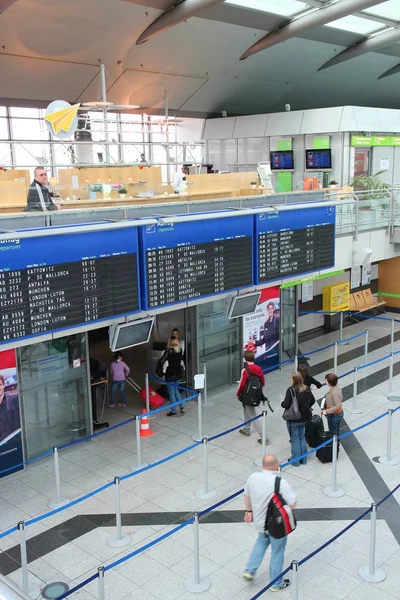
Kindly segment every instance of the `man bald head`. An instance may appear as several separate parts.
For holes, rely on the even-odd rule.
[[[278,469],[278,465],[279,465],[277,457],[275,455],[269,454],[270,455],[265,455],[262,462],[262,467],[264,470],[268,470],[277,471]]]

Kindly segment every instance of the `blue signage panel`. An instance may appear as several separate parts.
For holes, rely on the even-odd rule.
[[[26,338],[48,332],[66,329],[87,323],[139,312],[138,243],[137,227],[123,229],[64,234],[31,238],[18,238],[0,241],[0,345],[15,339]]]
[[[185,222],[161,225],[149,225],[141,228],[140,236],[142,247],[141,259],[142,285],[143,294],[142,305],[143,310],[153,309],[160,306],[171,305],[188,300],[251,286],[253,282],[252,240],[253,232],[253,217],[249,215],[227,218],[218,218],[201,221]]]
[[[302,274],[335,266],[335,206],[328,206],[305,209],[296,209],[274,213],[262,213],[255,216],[256,244],[255,262],[256,274],[256,284],[272,281],[298,274]]]

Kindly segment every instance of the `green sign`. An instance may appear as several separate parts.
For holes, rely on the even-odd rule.
[[[279,151],[292,150],[292,138],[284,138],[286,139],[281,139],[277,141],[277,150]]]
[[[400,293],[392,293],[380,291],[378,291],[378,296],[381,296],[395,298],[400,299]]]
[[[351,146],[367,147],[388,146],[400,146],[400,136],[372,136],[368,137],[364,136],[352,135],[351,138]]]
[[[344,268],[343,270],[340,270],[332,272],[321,274],[316,276],[306,277],[295,281],[284,283],[279,287],[283,288],[286,288],[294,286],[305,283],[306,282],[318,280],[322,279],[341,274],[345,272]]]
[[[313,140],[313,149],[329,149],[330,147],[330,136],[326,136],[324,137],[314,137]]]
[[[292,173],[290,172],[279,172],[279,170],[276,174],[276,188],[275,192],[278,193],[292,192]]]

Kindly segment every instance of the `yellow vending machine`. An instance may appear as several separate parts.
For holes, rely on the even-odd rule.
[[[329,313],[334,313],[325,315],[325,328],[331,330],[337,329],[340,325],[340,313],[349,310],[350,286],[350,282],[346,282],[323,287],[323,311]]]

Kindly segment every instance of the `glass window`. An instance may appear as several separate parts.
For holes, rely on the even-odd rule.
[[[38,119],[41,116],[40,109],[34,108],[29,108],[11,107],[10,110],[10,115],[13,117],[34,118]]]
[[[34,119],[12,118],[11,121],[11,127],[13,139],[24,140],[48,140],[48,131],[44,121],[39,119]]]
[[[296,0],[224,0],[228,4],[233,4],[245,8],[263,11],[283,16],[291,16],[308,8],[306,3],[300,2]]]
[[[0,106],[0,117],[6,116],[7,112],[6,114],[6,107]]]
[[[26,457],[31,458],[55,446],[77,439],[90,433],[89,400],[86,353],[85,333],[74,335],[23,347],[17,350],[19,374],[19,384],[21,391],[23,418],[23,432],[27,450]],[[78,358],[80,366],[76,366]]]
[[[8,131],[7,120],[6,118],[0,118],[0,139],[9,139]]]
[[[381,23],[371,20],[355,16],[347,16],[326,24],[327,27],[329,27],[356,33],[363,35],[367,35],[384,27]]]
[[[14,152],[15,164],[21,167],[33,167],[39,165],[46,165],[49,159],[49,145],[35,144],[13,144]]]
[[[10,166],[12,161],[11,152],[11,145],[6,143],[0,143],[0,165],[4,167]]]
[[[389,0],[387,1],[372,7],[368,9],[364,9],[363,12],[380,17],[394,20],[395,21],[400,21],[400,5],[399,0]]]

